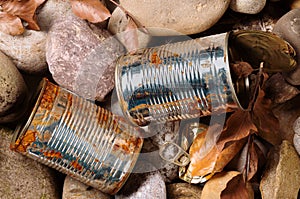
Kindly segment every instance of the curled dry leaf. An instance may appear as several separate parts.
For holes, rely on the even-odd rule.
[[[8,34],[13,35],[13,36],[22,34],[24,32],[24,28],[20,19],[20,18],[17,17],[4,12],[0,12],[0,31],[5,33]]]
[[[73,13],[80,18],[88,20],[89,22],[96,23],[102,22],[109,18],[111,15],[108,9],[98,0],[70,0],[72,8]]]
[[[222,171],[225,166],[232,160],[241,149],[245,143],[247,139],[242,139],[238,141],[228,141],[228,144],[223,149],[219,149],[216,143],[207,145],[205,144],[210,137],[207,135],[209,130],[207,130],[202,133],[197,135],[190,148],[189,153],[190,157],[190,161],[191,161],[186,170],[181,168],[181,172],[185,171],[185,175],[181,174],[180,178],[191,183],[198,183],[203,182],[209,179],[213,175],[218,172]],[[217,134],[220,127],[218,126],[213,126],[212,128]]]
[[[240,78],[249,76],[253,71],[253,70],[252,66],[248,63],[246,62],[239,61],[235,63],[233,63],[230,65],[232,70],[233,70],[234,74],[236,75],[238,79]]]
[[[253,136],[249,136],[248,139],[248,141],[241,151],[241,153],[238,158],[238,160],[236,163],[236,170],[237,170],[243,174],[245,180],[249,181],[250,180],[251,180],[256,173],[258,169],[258,153],[256,152],[257,148],[256,146],[255,148],[255,144],[253,141]]]
[[[226,125],[217,143],[217,147],[222,150],[226,144],[227,143],[231,141],[237,141],[247,137],[251,134],[252,131],[257,132],[257,129],[253,122],[252,123],[251,112],[239,110],[235,112],[227,119]]]
[[[239,172],[235,171],[228,171],[230,172],[225,172],[219,173],[214,176],[206,183],[204,187],[201,195],[201,199],[221,199],[219,198],[226,199],[232,199],[249,198],[253,198],[253,190],[243,181],[242,176]]]
[[[272,111],[272,101],[269,99],[265,97],[265,92],[261,89],[259,89],[259,91],[257,99],[254,105],[252,117],[255,124],[258,128],[258,135],[267,141],[274,145],[277,145],[281,143],[282,139],[280,135],[279,128],[280,128],[278,119],[275,117]]]
[[[36,21],[36,14],[35,16],[36,9],[46,0],[8,0],[6,1],[1,1],[0,4],[1,8],[2,6],[2,11],[7,13],[13,16],[19,17],[21,19],[27,22],[28,24],[28,28],[34,30],[40,30],[40,29]]]

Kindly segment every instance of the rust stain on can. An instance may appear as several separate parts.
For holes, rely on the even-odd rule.
[[[20,152],[26,152],[28,146],[29,146],[36,140],[36,136],[37,132],[29,130],[30,131],[27,131],[25,135],[20,138],[17,139],[15,143],[10,145],[10,148],[13,150]]]
[[[127,54],[118,59],[115,76],[116,82],[116,90],[123,112],[132,123],[141,126],[145,126],[149,124],[154,120],[160,122],[188,119],[216,114],[223,112],[231,111],[242,107],[236,94],[230,72],[228,56],[228,41],[229,33],[226,33],[202,38],[139,50],[134,54]]]
[[[31,112],[24,122],[19,125],[15,132],[11,147],[12,149],[49,166],[54,168],[106,193],[113,195],[120,189],[127,179],[134,166],[142,146],[143,140],[139,135],[139,129],[128,124],[124,118],[114,115],[110,112],[58,86],[51,83],[45,79],[42,83],[37,96],[33,103],[34,105]]]

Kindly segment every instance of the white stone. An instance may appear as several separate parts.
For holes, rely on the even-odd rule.
[[[233,11],[248,14],[256,14],[262,11],[266,4],[266,0],[232,0],[230,4],[230,7]]]
[[[183,34],[193,34],[201,32],[206,30],[214,25],[223,15],[227,9],[230,3],[230,0],[191,0],[187,1],[177,0],[170,1],[154,0],[145,1],[127,0],[120,0],[120,5],[126,9],[136,19],[145,27],[156,27],[161,29],[150,33],[157,35],[165,35],[174,34],[174,30]],[[171,31],[166,30],[171,28]]]
[[[27,73],[34,74],[46,72],[47,68],[45,52],[45,45],[46,41],[47,33],[42,31],[27,30],[21,35],[17,36],[13,36],[0,32],[0,50],[10,57],[14,63],[17,67],[19,69]]]
[[[21,116],[20,113],[23,112],[25,107],[27,106],[26,101],[27,103],[28,94],[27,87],[22,76],[18,70],[9,58],[0,51],[0,123],[10,122],[15,121]]]
[[[61,199],[60,187],[63,183],[60,183],[61,175],[52,169],[16,152],[10,150],[10,146],[13,134],[12,130],[6,128],[0,127],[0,184],[0,198],[3,199]]]
[[[110,199],[110,196],[104,193],[103,193],[96,189],[90,187],[74,179],[69,176],[68,175],[65,179],[64,183],[62,199]]]

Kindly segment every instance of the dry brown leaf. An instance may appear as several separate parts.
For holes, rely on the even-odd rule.
[[[218,157],[216,163],[214,170],[214,173],[219,172],[221,172],[224,168],[239,152],[245,144],[246,143],[246,139],[242,139],[242,140],[232,142],[231,144],[224,148]]]
[[[259,91],[257,99],[254,105],[252,117],[253,121],[257,127],[259,131],[258,130],[258,135],[269,142],[274,145],[277,145],[281,143],[282,139],[279,133],[279,122],[277,118],[274,115],[271,109],[272,107],[272,102],[269,98],[265,98],[265,92],[261,89],[259,89]]]
[[[241,174],[231,179],[228,183],[226,189],[222,191],[221,195],[221,199],[250,199],[254,198],[254,194],[251,185],[244,181]]]
[[[0,31],[5,33],[8,34],[13,35],[13,36],[22,34],[24,32],[24,28],[22,23],[20,19],[21,18],[16,17],[4,12],[0,12]]]
[[[240,78],[249,76],[253,71],[253,69],[249,63],[245,62],[241,62],[243,61],[239,62],[233,63],[230,65],[234,73],[237,77],[238,79]]]
[[[243,174],[245,180],[247,181],[251,180],[256,173],[258,169],[258,155],[256,151],[255,143],[253,141],[253,136],[249,136],[247,144],[244,147],[239,158],[238,164],[237,166],[237,170]]]
[[[235,112],[227,119],[226,125],[222,133],[221,134],[219,139],[217,143],[217,147],[221,150],[223,149],[226,144],[227,143],[231,141],[237,141],[247,137],[251,134],[252,131],[256,132],[257,130],[256,126],[252,123],[251,112],[239,110]]]
[[[102,22],[109,18],[111,15],[109,10],[98,0],[70,0],[72,8],[73,13],[80,18],[88,20],[89,22],[96,23]]]
[[[207,138],[207,131],[200,134],[196,137],[191,146],[189,152],[191,162],[188,167],[188,172],[192,177],[201,176],[205,176],[209,174],[213,174],[222,171],[225,166],[232,160],[241,149],[245,143],[245,139],[237,141],[234,141],[227,145],[224,149],[220,150],[217,148],[215,144],[206,149],[204,144]],[[218,126],[215,126],[214,130],[216,131],[218,130]]]
[[[40,30],[40,29],[36,21],[36,17],[35,14],[36,10],[45,0],[6,0],[8,1],[4,1],[0,2],[0,4],[2,8],[3,11],[13,16],[19,17],[21,19],[27,22],[28,24],[28,28],[34,30]]]
[[[204,187],[201,195],[201,199],[218,199],[223,198],[221,199],[237,198],[241,199],[242,198],[250,198],[249,196],[251,195],[248,190],[246,185],[243,181],[242,176],[239,172],[235,171],[228,171],[230,172],[225,172],[219,173],[214,176],[206,183]]]

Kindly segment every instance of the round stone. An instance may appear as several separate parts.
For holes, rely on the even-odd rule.
[[[160,28],[150,32],[155,35],[165,35],[174,34],[174,30],[183,34],[193,34],[201,32],[206,30],[214,25],[223,15],[229,6],[230,0],[196,0],[182,1],[178,0],[170,1],[152,0],[145,2],[146,1],[126,0],[120,0],[120,5],[124,8],[138,21],[145,27],[149,27]],[[173,31],[168,31],[171,29]]]
[[[92,188],[74,179],[69,176],[66,176],[64,183],[62,199],[108,199],[112,198],[108,195],[99,191],[99,190]]]
[[[35,160],[27,158],[27,157],[15,152],[11,151],[9,147],[10,146],[13,134],[13,131],[7,128],[0,127],[0,185],[0,198],[3,199],[60,199],[61,197],[61,191],[62,183],[60,183],[62,178],[61,174],[46,166],[36,162]]]
[[[256,14],[262,11],[266,4],[266,0],[232,0],[230,4],[230,7],[233,11],[248,14]]]
[[[285,79],[290,83],[294,85],[300,85],[300,55],[299,57],[300,51],[300,38],[299,40],[300,34],[300,7],[299,9],[295,9],[290,11],[279,19],[275,25],[273,32],[277,34],[291,44],[294,48],[296,52],[297,56],[297,64],[298,62],[297,68],[293,71],[287,74],[285,74]]]
[[[13,36],[0,32],[0,50],[10,57],[17,68],[26,73],[31,74],[41,74],[46,72],[48,68],[46,62],[45,49],[45,45],[47,33],[42,31],[26,30],[22,35],[18,36]]]
[[[18,70],[9,58],[0,51],[0,123],[16,121],[20,117],[22,112],[24,111],[24,107],[26,107],[28,91],[27,92],[27,87],[22,76]]]

